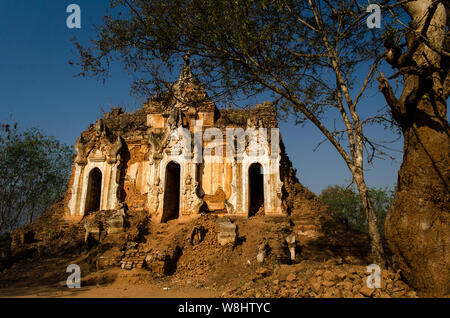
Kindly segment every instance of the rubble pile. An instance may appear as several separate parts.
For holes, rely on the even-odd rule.
[[[225,291],[222,296],[227,297],[243,297],[248,298],[275,297],[288,298],[286,297],[337,298],[388,298],[395,297],[416,298],[417,296],[415,291],[402,281],[400,272],[395,272],[391,270],[382,270],[380,280],[381,283],[380,288],[372,288],[368,286],[367,282],[371,274],[365,266],[344,264],[333,264],[333,261],[326,263],[320,263],[306,260],[296,265],[282,265],[271,269],[262,267],[257,270],[253,278],[235,289],[230,289]]]

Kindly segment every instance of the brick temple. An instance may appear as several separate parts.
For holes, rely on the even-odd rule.
[[[246,217],[258,214],[269,216],[279,216],[287,214],[286,205],[283,201],[283,166],[290,162],[285,153],[278,132],[277,111],[271,103],[264,103],[247,110],[225,109],[219,110],[191,71],[189,60],[185,60],[179,79],[165,92],[152,97],[135,113],[124,113],[121,108],[115,108],[81,134],[75,145],[76,154],[69,186],[69,200],[65,218],[75,220],[83,218],[87,213],[100,210],[115,210],[125,206],[130,210],[147,210],[154,222],[165,222],[172,219],[188,220],[203,212],[241,216]]]

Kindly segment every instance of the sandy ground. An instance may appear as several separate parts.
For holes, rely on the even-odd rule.
[[[43,279],[33,284],[27,282],[33,281],[26,278],[25,279],[0,288],[0,298],[9,297],[34,297],[57,298],[201,298],[220,297],[221,292],[210,287],[188,286],[179,286],[169,278],[165,277],[158,279],[152,278],[148,271],[136,269],[129,271],[125,271],[114,268],[113,269],[95,272],[81,278],[81,288],[68,288],[65,281],[56,282],[58,281],[40,273]]]
[[[165,290],[159,286],[145,285],[126,285],[118,283],[104,286],[88,286],[77,289],[70,289],[66,287],[49,287],[49,286],[29,288],[25,287],[22,288],[0,289],[0,298],[8,297],[29,298],[115,298],[203,298],[220,297],[219,292],[203,288],[175,287]]]

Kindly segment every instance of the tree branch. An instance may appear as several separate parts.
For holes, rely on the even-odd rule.
[[[380,74],[378,78],[379,84],[379,89],[383,94],[386,100],[392,111],[393,116],[398,122],[402,122],[402,119],[405,114],[404,110],[404,106],[400,104],[399,100],[396,97],[393,91],[391,86],[385,76],[381,71]]]

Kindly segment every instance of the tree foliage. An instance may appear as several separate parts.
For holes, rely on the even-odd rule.
[[[62,196],[66,189],[73,155],[72,150],[66,145],[62,144],[53,137],[46,136],[36,128],[30,129],[22,132],[17,129],[17,125],[2,124],[0,132],[0,232],[11,230],[32,221],[36,217],[47,209],[49,205]]]
[[[358,193],[352,188],[336,185],[333,186],[329,185],[321,193],[319,197],[327,206],[330,212],[337,217],[345,219],[348,223],[349,227],[367,233],[368,231],[368,224],[364,212],[364,208],[361,203]],[[394,196],[394,191],[387,188],[383,188],[369,187],[369,195],[375,212],[377,216],[380,233],[384,235],[384,222]]]

